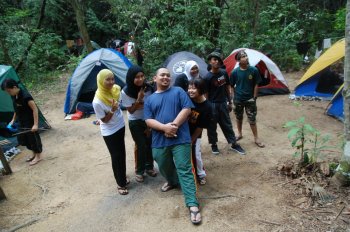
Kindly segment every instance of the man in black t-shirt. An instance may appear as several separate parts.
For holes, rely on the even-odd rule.
[[[230,111],[232,111],[232,99],[230,91],[230,84],[228,75],[224,69],[222,69],[223,63],[221,55],[217,50],[209,54],[208,59],[211,68],[207,75],[203,78],[207,81],[208,98],[207,98],[212,105],[212,110],[213,120],[209,123],[208,130],[208,140],[211,145],[212,149],[212,153],[216,155],[220,153],[218,147],[217,148],[218,136],[216,131],[217,129],[217,122],[220,126],[228,143],[231,144],[230,149],[242,155],[245,155],[245,151],[243,149],[240,145],[236,143],[235,133],[234,133],[231,120],[229,114]]]

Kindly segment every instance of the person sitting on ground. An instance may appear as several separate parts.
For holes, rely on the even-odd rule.
[[[128,194],[127,184],[129,183],[126,177],[126,154],[124,137],[125,139],[125,124],[122,111],[119,106],[120,90],[120,86],[115,84],[114,74],[108,69],[102,69],[97,76],[97,88],[93,102],[93,107],[97,118],[100,122],[100,130],[110,154],[111,158],[114,177],[117,183],[117,190],[120,195],[124,195]]]
[[[211,106],[205,97],[205,93],[206,85],[204,80],[200,78],[195,78],[189,81],[188,93],[195,107],[191,109],[191,114],[189,120],[189,125],[191,137],[192,145],[192,161],[196,175],[198,181],[200,185],[206,184],[206,172],[203,165],[200,143],[203,128],[207,128],[208,121],[212,120],[211,111]],[[199,139],[199,143],[197,142]]]
[[[254,136],[254,141],[257,146],[261,148],[266,147],[260,140],[258,136],[256,119],[257,111],[257,107],[256,102],[258,95],[258,86],[261,81],[261,78],[259,72],[256,67],[250,66],[249,63],[248,57],[245,51],[240,51],[236,56],[237,61],[239,62],[239,66],[232,71],[230,79],[234,94],[234,102],[235,108],[234,113],[235,113],[238,132],[237,140],[241,139],[243,138],[242,133],[243,113],[245,109],[247,115],[250,126]]]
[[[196,187],[194,175],[192,171],[191,158],[191,139],[187,120],[191,112],[193,105],[189,97],[185,91],[178,87],[170,87],[171,79],[169,70],[165,68],[158,69],[154,78],[158,90],[145,100],[144,114],[147,125],[152,129],[152,150],[153,156],[158,165],[160,173],[164,176],[167,181],[162,187],[161,191],[166,192],[180,185],[185,198],[185,203],[190,212],[190,219],[193,224],[199,224],[201,221],[201,217],[198,200],[196,194]]]
[[[33,152],[32,156],[26,160],[30,165],[34,165],[42,160],[41,154],[43,149],[41,139],[38,131],[39,127],[39,111],[32,97],[29,92],[19,86],[18,82],[12,79],[5,79],[2,83],[1,88],[11,96],[14,104],[14,109],[15,111],[12,119],[9,125],[13,125],[18,118],[20,128],[24,129],[31,128],[27,133],[22,133],[17,135],[18,143],[26,147]]]
[[[129,127],[132,137],[136,144],[135,161],[136,182],[144,182],[144,173],[148,174],[149,176],[153,177],[157,176],[157,172],[154,170],[151,143],[150,128],[148,128],[144,120],[144,100],[152,94],[152,87],[145,82],[145,76],[142,68],[135,65],[130,67],[127,73],[126,78],[126,86],[123,88],[121,98],[122,96],[122,104],[128,110]]]

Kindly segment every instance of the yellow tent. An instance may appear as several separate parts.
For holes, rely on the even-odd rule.
[[[327,50],[314,62],[303,76],[299,81],[297,85],[297,86],[304,82],[325,68],[329,66],[339,60],[345,56],[345,39],[341,39],[334,44]]]

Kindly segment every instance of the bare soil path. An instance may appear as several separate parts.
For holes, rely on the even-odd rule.
[[[28,224],[17,231],[33,231],[37,232],[56,231],[84,232],[91,231],[217,231],[346,231],[344,221],[334,220],[338,212],[329,213],[330,220],[324,221],[317,215],[310,215],[292,203],[299,197],[285,187],[286,177],[276,175],[277,162],[292,159],[293,151],[287,138],[287,130],[281,127],[285,122],[305,116],[307,121],[323,133],[337,134],[343,132],[343,124],[335,119],[324,114],[327,102],[300,102],[302,106],[296,107],[287,95],[264,96],[258,99],[258,128],[260,136],[265,144],[266,148],[258,148],[255,144],[248,123],[244,121],[243,138],[240,142],[247,152],[246,157],[228,151],[227,143],[219,129],[219,148],[222,152],[219,156],[212,155],[205,134],[202,140],[203,158],[208,175],[206,186],[199,186],[199,195],[204,223],[198,227],[192,225],[180,191],[176,190],[165,193],[159,192],[164,180],[160,175],[155,178],[147,177],[144,183],[137,183],[134,178],[133,142],[129,130],[126,130],[127,162],[127,175],[132,179],[128,196],[121,196],[117,193],[111,167],[109,154],[101,136],[98,127],[92,124],[94,117],[75,121],[64,121],[63,105],[67,80],[63,77],[56,93],[50,94],[46,92],[37,93],[35,97],[42,103],[41,109],[54,129],[41,134],[44,146],[43,161],[31,167],[24,161],[30,153],[21,146],[22,152],[10,163],[14,173],[8,176],[0,176],[0,183],[8,198],[0,203],[0,231],[7,231],[19,225]],[[303,73],[285,73],[291,91]]]

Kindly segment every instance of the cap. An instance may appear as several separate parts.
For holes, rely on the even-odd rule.
[[[223,64],[222,55],[221,53],[217,51],[214,51],[208,55],[207,59],[209,60],[213,57],[217,58],[221,64]]]

